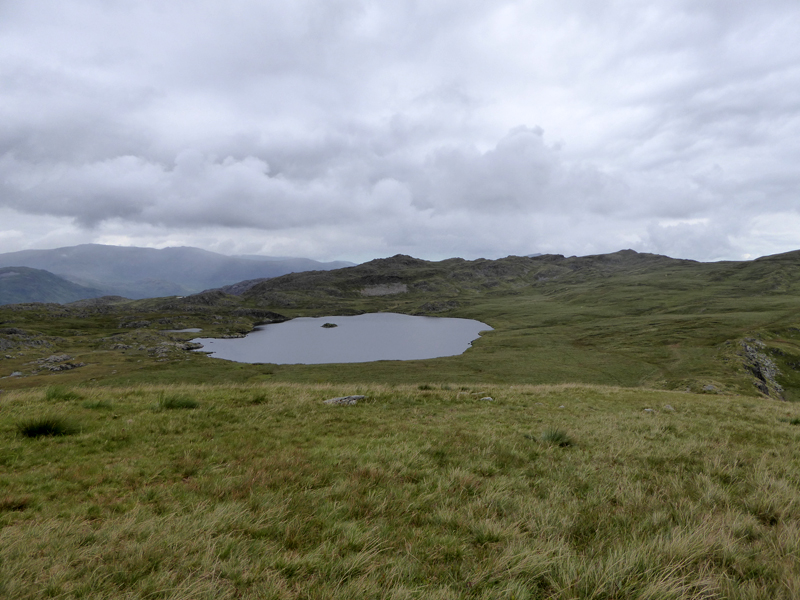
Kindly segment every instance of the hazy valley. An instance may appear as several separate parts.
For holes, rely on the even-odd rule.
[[[324,263],[303,258],[252,256],[228,256],[190,247],[176,247],[159,249],[87,244],[48,250],[29,250],[0,254],[0,267],[25,267],[46,271],[75,285],[67,292],[52,289],[52,283],[41,282],[36,287],[22,286],[10,278],[0,279],[0,304],[20,302],[64,302],[107,295],[116,295],[134,299],[176,295],[186,295],[247,280],[276,277],[290,272],[334,269],[353,265],[343,261]],[[27,294],[25,300],[17,299],[23,294]]]

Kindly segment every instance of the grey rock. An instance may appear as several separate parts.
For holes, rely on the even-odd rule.
[[[739,355],[742,357],[744,366],[754,376],[753,383],[757,389],[765,395],[784,399],[782,386],[776,382],[776,377],[781,374],[775,363],[760,350],[766,346],[762,341],[752,338],[746,338],[741,344],[742,351]]]
[[[493,402],[494,400],[492,397],[488,396],[481,398],[481,401],[486,401]]]
[[[76,363],[67,362],[59,364],[45,367],[50,371],[55,372],[66,371],[85,366],[85,363]]]
[[[147,327],[151,325],[151,321],[147,320],[136,321],[134,320],[124,320],[119,322],[118,326],[121,328],[129,328],[138,329]]]
[[[61,363],[72,359],[72,357],[67,354],[57,354],[42,358],[41,358],[26,364],[53,365],[51,364]]]
[[[643,412],[648,413],[654,413],[657,412],[653,409],[651,408],[647,408],[643,410],[645,411]]]
[[[663,410],[664,410],[668,412],[674,412],[675,410],[671,405],[667,404],[668,405],[664,405]]]
[[[360,291],[363,296],[382,296],[407,293],[409,287],[404,283],[388,283],[384,284],[378,284],[365,287]]]
[[[349,395],[351,396],[338,397],[332,398],[324,401],[323,403],[329,405],[341,406],[354,405],[360,400],[364,399],[366,397],[363,395]]]
[[[703,388],[704,391],[716,391],[719,389],[715,386],[710,384],[709,385],[705,385]]]

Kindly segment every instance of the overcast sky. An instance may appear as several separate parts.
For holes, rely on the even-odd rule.
[[[626,248],[700,260],[741,259],[800,249],[800,4],[797,0],[290,0],[0,0],[0,252],[92,242],[156,247],[190,245],[228,254],[263,254],[360,261],[401,253],[434,260],[455,256],[492,258],[527,253],[596,254]]]

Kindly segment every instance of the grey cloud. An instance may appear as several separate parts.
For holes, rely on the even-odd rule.
[[[407,157],[387,160],[360,144],[346,153],[346,160],[331,157],[330,150],[300,159],[308,168],[299,175],[287,166],[284,172],[272,173],[268,161],[253,156],[219,159],[192,149],[179,153],[170,167],[138,157],[126,156],[76,166],[68,163],[41,165],[21,161],[7,154],[0,166],[5,182],[5,204],[23,211],[74,217],[80,224],[93,225],[116,217],[169,226],[190,224],[274,228],[353,219],[361,220],[402,210],[408,216],[412,211],[520,213],[563,209],[565,203],[573,203],[576,209],[610,212],[624,207],[625,184],[590,168],[566,166],[556,151],[544,144],[542,129],[521,127],[513,129],[486,153],[473,148],[438,148],[419,162]]]
[[[757,236],[736,223],[798,211],[800,145],[800,50],[789,42],[800,24],[800,5],[782,0],[752,2],[659,0],[645,4],[573,0],[487,2],[335,0],[200,2],[32,1],[0,4],[0,206],[16,213],[73,220],[86,236],[123,235],[126,226],[144,240],[188,240],[202,229],[237,242],[265,235],[327,256],[344,240],[369,230],[352,247],[413,250],[420,255],[555,251],[590,252],[630,245],[700,257],[732,256]],[[773,242],[785,250],[789,233]]]

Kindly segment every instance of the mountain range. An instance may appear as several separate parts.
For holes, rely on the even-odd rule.
[[[0,268],[23,267],[49,272],[46,274],[17,269],[17,275],[6,275],[0,281],[0,305],[15,302],[60,302],[109,295],[116,295],[134,299],[192,294],[211,288],[217,288],[249,280],[261,280],[295,272],[336,269],[354,265],[346,261],[320,262],[305,258],[256,256],[229,256],[191,247],[173,247],[161,249],[90,244],[46,250],[29,250],[0,254]],[[61,280],[51,279],[51,275],[57,276]]]

